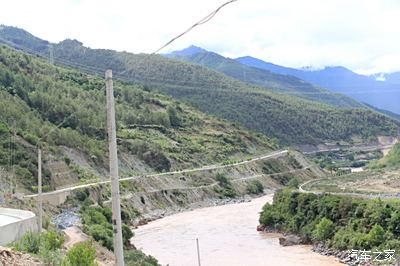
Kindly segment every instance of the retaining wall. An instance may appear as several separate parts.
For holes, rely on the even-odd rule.
[[[0,245],[6,245],[19,239],[28,231],[36,232],[38,229],[37,220],[35,214],[32,212],[23,210],[7,208],[0,208]]]

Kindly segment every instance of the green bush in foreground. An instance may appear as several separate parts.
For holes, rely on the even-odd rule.
[[[49,265],[56,266],[61,264],[63,253],[62,255],[61,248],[64,242],[64,235],[60,233],[53,231],[47,231],[40,233],[35,233],[29,232],[24,235],[20,240],[16,241],[13,245],[14,249],[23,252],[34,254],[40,258],[44,265]]]
[[[96,249],[95,249],[90,241],[85,241],[87,242],[83,242],[76,244],[68,251],[62,264],[64,266],[92,266],[97,265],[96,260]]]
[[[96,241],[111,251],[113,250],[113,236],[111,220],[112,216],[111,209],[106,207],[96,206],[97,207],[87,206],[83,206],[80,211],[83,225],[84,232],[91,236]],[[145,255],[144,253],[138,250],[124,250],[125,261],[125,265],[130,266],[158,266],[157,260],[154,257]],[[122,224],[122,228],[123,242],[126,248],[130,248],[130,240],[134,235],[130,227],[125,224]],[[80,265],[80,264],[66,264],[69,266]],[[93,265],[91,264],[82,264],[83,265]]]
[[[14,243],[14,248],[19,251],[37,254],[42,250],[55,250],[60,249],[64,241],[64,236],[61,234],[54,231],[48,231],[40,233],[35,233],[29,232],[25,234],[22,238]]]
[[[400,200],[363,199],[324,194],[320,195],[305,193],[292,192],[288,190],[283,190],[275,193],[273,204],[266,204],[261,212],[259,221],[263,225],[280,231],[293,233],[301,236],[304,241],[313,243],[317,242],[321,242],[328,246],[343,250],[355,249],[360,250],[364,249],[369,250],[387,250],[389,249],[400,250]]]
[[[112,213],[110,208],[98,206],[94,207],[90,206],[83,206],[80,211],[83,227],[83,231],[87,234],[93,237],[94,240],[98,242],[103,246],[112,251],[113,249],[113,238],[112,217]],[[129,246],[129,240],[133,237],[133,233],[127,225],[123,224],[122,227],[123,243],[124,241],[125,246]]]

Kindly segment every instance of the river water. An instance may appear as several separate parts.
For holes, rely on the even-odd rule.
[[[267,202],[272,202],[272,195],[268,195],[253,200],[250,202],[203,208],[176,214],[154,221],[135,230],[135,235],[132,239],[133,244],[144,252],[157,258],[162,265],[181,266],[198,266],[197,257],[196,238],[199,239],[200,258],[202,266],[248,266],[265,266],[269,265],[290,266],[330,266],[343,265],[334,258],[320,255],[312,251],[310,246],[303,245],[287,247],[280,247],[278,240],[279,234],[269,234],[256,231],[260,209]]]

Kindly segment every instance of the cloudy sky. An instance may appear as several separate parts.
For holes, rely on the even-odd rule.
[[[312,66],[317,68],[325,66],[342,65],[360,73],[368,73],[400,71],[400,0],[301,0],[239,0],[223,9],[211,22],[197,28],[161,52],[165,52],[181,49],[194,44],[230,57],[250,55],[278,64],[293,67]],[[94,48],[107,48],[137,53],[154,51],[167,41],[212,11],[226,0],[117,0],[110,1],[97,0],[1,0],[0,23],[20,27],[41,38],[55,42],[68,38],[78,39],[86,46]]]

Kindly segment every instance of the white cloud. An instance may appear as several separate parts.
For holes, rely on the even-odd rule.
[[[387,71],[400,71],[400,15],[400,2],[395,0],[383,0],[379,1],[367,0],[304,0],[300,1],[286,0],[275,1],[257,0],[240,0],[224,8],[211,22],[197,28],[162,52],[184,48],[192,43],[230,57],[250,55],[279,64],[294,67],[308,66],[343,65],[359,72],[368,73]],[[56,42],[69,38],[76,38],[92,48],[106,48],[136,52],[151,52],[213,10],[226,0],[172,0],[168,1],[154,0],[116,0],[112,1],[96,0],[35,0],[2,0],[0,12],[0,23],[22,27],[38,37]]]

